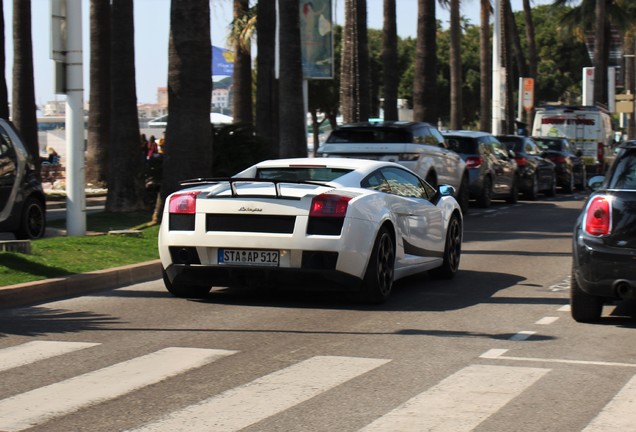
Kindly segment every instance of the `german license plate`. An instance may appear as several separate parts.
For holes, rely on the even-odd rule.
[[[274,250],[257,250],[235,249],[218,249],[218,263],[221,264],[247,265],[262,266],[279,266],[280,251]]]

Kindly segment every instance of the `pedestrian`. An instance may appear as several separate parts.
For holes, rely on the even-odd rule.
[[[146,159],[148,154],[148,140],[145,134],[143,132],[140,136],[140,143],[141,153],[143,158]]]
[[[149,160],[152,156],[158,153],[158,147],[155,136],[151,135],[148,142],[148,148],[146,158],[147,159]]]

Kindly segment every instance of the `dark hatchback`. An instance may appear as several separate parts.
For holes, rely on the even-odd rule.
[[[547,196],[551,197],[556,195],[556,179],[555,164],[542,156],[542,151],[532,139],[526,136],[514,135],[497,135],[497,139],[508,147],[507,148],[515,153],[515,158],[518,168],[518,173],[520,182],[519,189],[525,198],[531,200],[536,200],[539,192],[543,192]]]
[[[35,167],[33,159],[24,145],[16,131],[9,122],[0,118],[0,232],[11,232],[19,239],[35,239],[40,238],[45,234],[46,224],[46,202],[40,179]]]
[[[636,141],[630,141],[620,145],[616,159],[605,177],[594,177],[588,182],[593,190],[576,222],[573,240],[573,260],[570,303],[572,317],[578,322],[587,322],[599,320],[604,302],[609,299],[636,299]]]
[[[586,186],[586,178],[587,178],[585,166],[581,158],[582,154],[580,150],[575,150],[567,138],[559,137],[532,137],[543,152],[543,156],[555,163],[555,169],[557,177],[557,186],[562,188],[563,192],[568,193],[572,193],[574,189],[584,190]]]

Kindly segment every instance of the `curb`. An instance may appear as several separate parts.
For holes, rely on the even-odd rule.
[[[158,279],[162,277],[160,259],[152,261],[63,277],[0,287],[0,309],[14,307],[23,306],[82,295],[93,292],[118,288],[129,285]]]

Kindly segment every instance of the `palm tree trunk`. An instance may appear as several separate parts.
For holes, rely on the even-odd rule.
[[[383,68],[383,72],[384,120],[398,120],[397,96],[399,79],[397,65],[398,56],[397,53],[397,34],[396,11],[396,0],[384,0],[383,44],[382,58]]]
[[[4,17],[3,0],[0,0],[0,69],[3,73],[0,73],[0,118],[9,119],[10,113],[9,114],[8,94],[5,70],[6,61],[5,52],[5,24]]]
[[[211,53],[210,28],[210,0],[172,0],[170,19],[171,36],[169,44],[168,99],[169,121],[167,126],[164,147],[162,198],[179,189],[179,181],[195,177],[209,177],[212,172],[212,130],[209,117],[212,86],[210,76]]]
[[[280,118],[279,132],[280,136],[280,157],[307,157],[306,118],[303,100],[303,78],[300,29],[299,20],[300,15],[299,4],[298,0],[279,0],[280,35],[280,46],[286,48],[280,51],[280,80],[279,84]]]
[[[33,56],[31,26],[31,0],[13,0],[13,31],[14,53],[12,103],[12,119],[26,146],[33,157],[38,171],[40,166],[35,97],[33,63]]]
[[[110,0],[90,0],[90,109],[88,117],[87,146],[87,160],[86,181],[95,185],[105,183],[107,179],[108,167],[108,148],[110,144],[110,83],[110,61],[111,57],[110,44]]]
[[[277,82],[275,78],[275,53],[276,19],[276,5],[274,1],[258,1],[257,6],[257,48],[258,52],[257,61],[256,111],[255,125],[257,134],[269,142],[269,156],[276,159],[279,155],[278,148],[273,144],[278,142],[278,95]]]
[[[462,85],[461,42],[460,4],[460,0],[450,0],[450,37],[451,41],[450,48],[450,87],[451,105],[450,128],[454,130],[462,129]]]
[[[481,0],[480,15],[480,76],[481,80],[480,87],[480,130],[485,131],[490,131],[492,123],[492,112],[491,105],[492,91],[491,54],[490,56],[491,49],[489,19],[491,7],[490,0]]]
[[[250,44],[244,44],[237,40],[235,44],[235,53],[233,77],[233,112],[234,122],[253,123],[252,100],[252,78],[251,61]],[[249,7],[249,0],[234,0],[234,19],[243,17],[248,13]]]
[[[595,14],[596,18],[595,25],[595,46],[593,58],[594,72],[594,104],[600,104],[607,107],[607,69],[606,36],[607,35],[606,28],[607,23],[606,4],[606,0],[598,0],[595,4]]]
[[[110,130],[110,135],[112,142],[109,153],[109,171],[106,210],[110,212],[129,212],[144,209],[143,198],[142,172],[143,163],[139,155],[139,128],[137,106],[135,73],[133,3],[128,0],[112,0],[111,13],[111,52],[118,54],[111,57],[111,85],[112,119]]]
[[[415,68],[413,88],[413,119],[416,121],[425,121],[436,122],[438,114],[437,109],[437,100],[436,83],[437,75],[436,34],[436,23],[435,0],[418,0],[418,10],[417,33]]]

